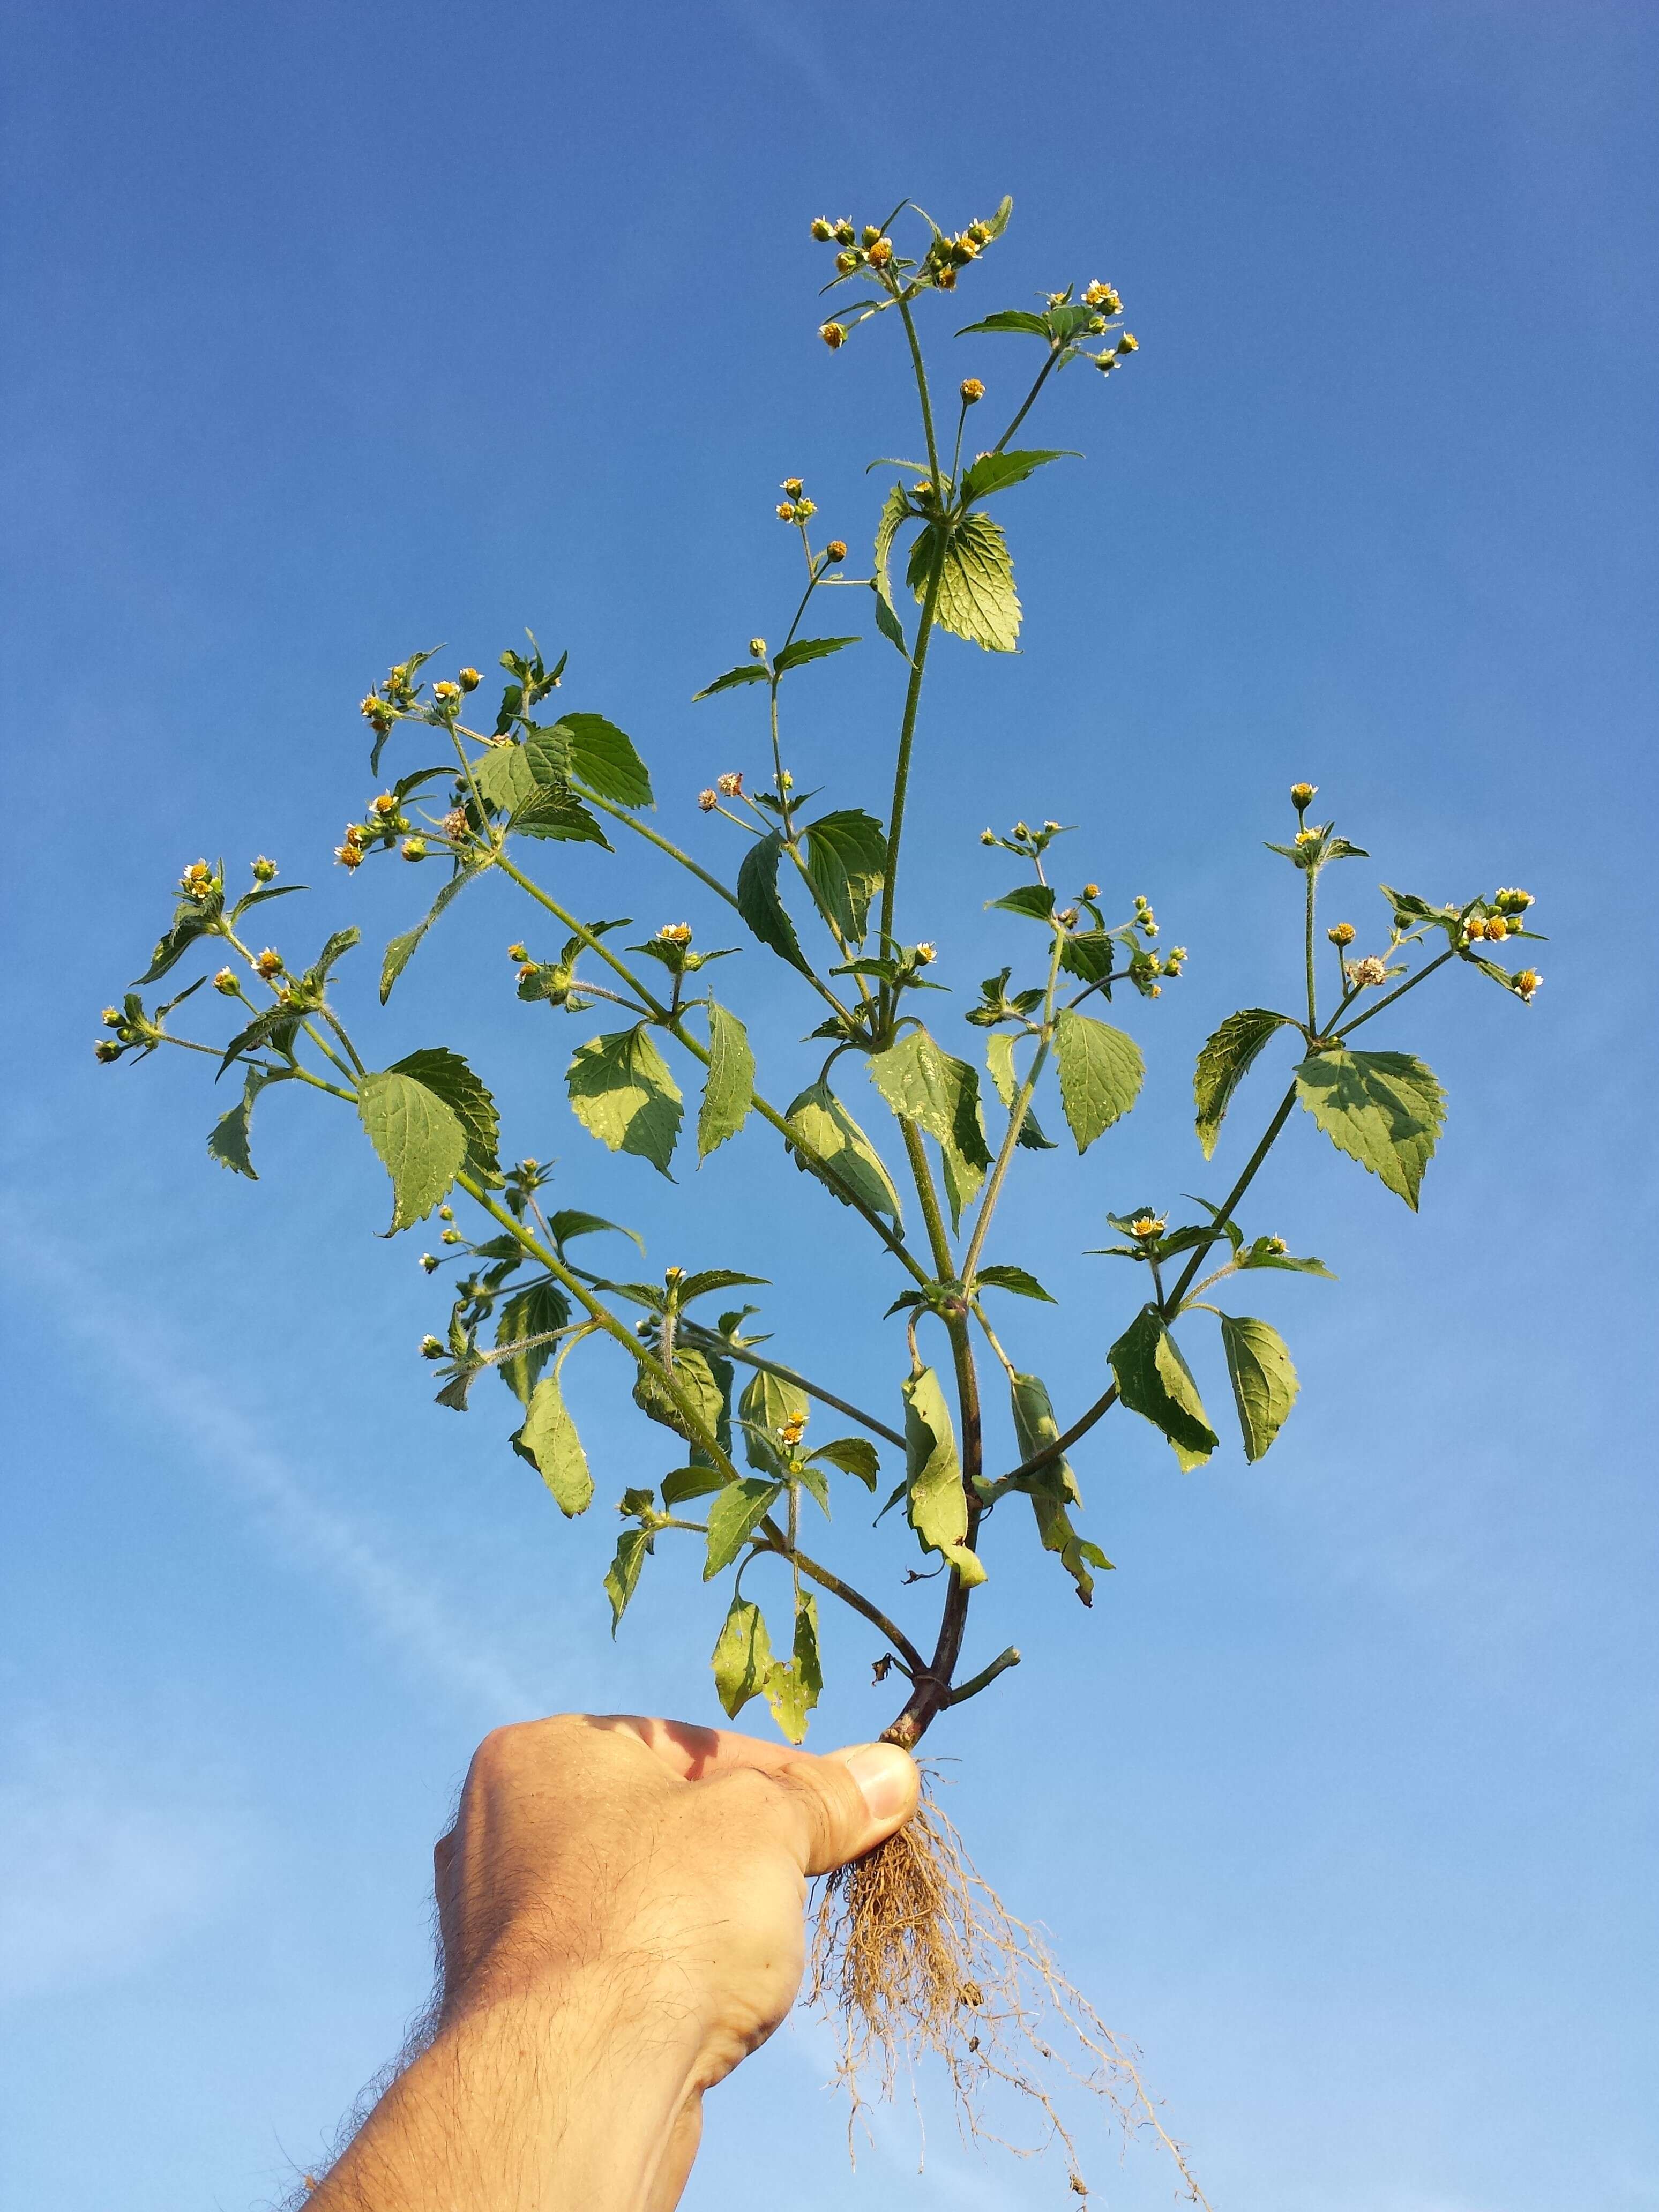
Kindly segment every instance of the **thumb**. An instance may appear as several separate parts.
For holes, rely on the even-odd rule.
[[[777,1771],[776,1778],[790,1790],[803,1820],[803,1871],[809,1875],[824,1874],[865,1854],[904,1824],[916,1810],[920,1795],[920,1772],[910,1754],[891,1743],[875,1742],[848,1747],[825,1755],[801,1757]]]

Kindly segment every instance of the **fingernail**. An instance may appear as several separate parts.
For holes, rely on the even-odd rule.
[[[908,1805],[914,1795],[914,1764],[908,1754],[894,1744],[876,1742],[852,1748],[840,1754],[860,1789],[872,1819],[885,1821]]]

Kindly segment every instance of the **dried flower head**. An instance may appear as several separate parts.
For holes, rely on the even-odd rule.
[[[742,795],[743,787],[743,771],[722,773],[716,780],[716,787],[720,795],[729,797]]]
[[[718,803],[718,792],[713,787],[706,787],[699,792],[696,803],[700,810],[705,812],[714,810]]]
[[[459,841],[466,836],[468,829],[467,817],[465,809],[458,806],[446,813],[440,824],[441,832],[452,842]]]
[[[1346,964],[1345,970],[1351,987],[1357,990],[1380,986],[1388,980],[1387,963],[1378,956],[1368,956]]]

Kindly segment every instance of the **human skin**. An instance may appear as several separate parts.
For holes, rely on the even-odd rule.
[[[678,2202],[700,2141],[702,2096],[771,2034],[790,2009],[803,1976],[806,1880],[856,1858],[903,1824],[917,1805],[918,1771],[905,1752],[884,1742],[813,1756],[736,1734],[654,1719],[570,1715],[495,1730],[474,1754],[454,1826],[434,1853],[443,1973],[435,2033],[386,2092],[309,2203],[320,2212],[667,2212]]]

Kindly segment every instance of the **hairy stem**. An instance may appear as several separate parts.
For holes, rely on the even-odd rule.
[[[769,1551],[788,1559],[803,1574],[878,1628],[888,1639],[908,1671],[917,1676],[926,1672],[926,1663],[916,1646],[871,1601],[830,1570],[790,1546],[785,1534],[769,1516],[763,1518],[753,1542],[757,1552]]]
[[[848,1416],[865,1428],[902,1449],[906,1440],[901,1432],[784,1364],[763,1357],[690,1322],[681,1322],[681,1340],[699,1349],[734,1359],[794,1386],[808,1395]]]

